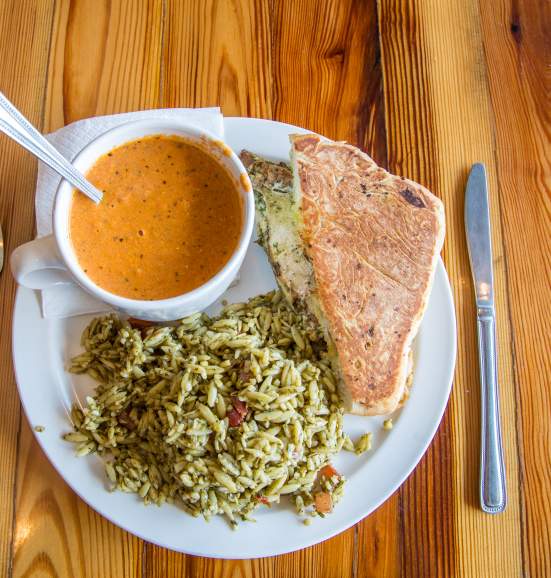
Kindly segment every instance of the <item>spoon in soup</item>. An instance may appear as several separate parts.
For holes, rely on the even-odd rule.
[[[34,126],[28,121],[8,99],[0,91],[0,131],[4,133],[25,148],[55,171],[75,187],[96,203],[101,201],[104,194],[91,184],[58,150],[54,148]]]

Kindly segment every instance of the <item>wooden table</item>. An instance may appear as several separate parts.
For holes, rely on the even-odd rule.
[[[98,516],[69,489],[39,450],[20,408],[12,370],[10,334],[15,285],[7,269],[0,278],[2,338],[0,342],[0,575],[23,577],[307,577],[454,576],[483,578],[551,575],[551,430],[550,419],[551,341],[549,147],[548,63],[550,19],[539,0],[226,0],[131,0],[3,0],[0,6],[0,88],[44,132],[89,116],[159,107],[222,105],[223,114],[269,118],[296,124],[360,146],[387,168],[425,184],[445,201],[448,231],[443,256],[454,290],[459,332],[457,368],[451,402],[434,442],[412,476],[385,504],[360,524],[323,544],[289,555],[254,561],[216,561],[177,554],[141,541]],[[494,518],[478,509],[479,397],[475,312],[463,227],[463,196],[467,172],[474,161],[484,161],[489,171],[497,295],[502,415],[509,498],[507,512]],[[0,215],[8,252],[34,235],[33,201],[37,162],[5,137],[0,138]]]

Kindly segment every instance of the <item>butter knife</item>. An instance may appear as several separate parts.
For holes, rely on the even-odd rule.
[[[505,509],[507,500],[499,410],[496,336],[489,206],[485,165],[478,163],[473,165],[468,179],[465,196],[465,224],[469,257],[473,276],[476,301],[481,391],[481,451],[480,474],[480,502],[482,511],[493,514],[501,513]]]

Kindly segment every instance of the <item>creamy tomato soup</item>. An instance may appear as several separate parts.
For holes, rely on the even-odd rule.
[[[74,193],[70,215],[70,237],[80,266],[93,282],[109,292],[132,299],[154,300],[177,296],[200,286],[217,273],[229,259],[237,246],[242,226],[242,207],[237,187],[229,173],[208,153],[179,137],[154,135],[124,144],[98,159],[86,176],[105,195],[98,206],[80,193]]]

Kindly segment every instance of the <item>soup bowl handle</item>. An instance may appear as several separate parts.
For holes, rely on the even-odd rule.
[[[39,238],[20,246],[13,251],[10,258],[10,265],[13,276],[20,285],[32,289],[45,289],[52,286],[61,284],[74,283],[71,276],[63,262],[58,250],[54,235]]]

